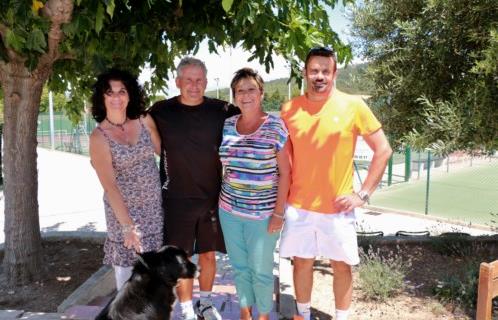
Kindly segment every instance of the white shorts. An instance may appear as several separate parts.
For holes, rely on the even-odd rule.
[[[354,212],[327,214],[320,213],[288,206],[286,210],[284,227],[281,235],[279,251],[281,257],[290,257],[311,258],[320,257],[337,261],[342,261],[350,265],[355,265],[359,263],[359,259],[356,230],[355,229],[355,216]]]

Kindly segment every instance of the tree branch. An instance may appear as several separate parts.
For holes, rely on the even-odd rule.
[[[2,23],[0,23],[0,36],[3,38],[5,38],[6,34],[7,27]]]
[[[66,58],[66,55],[61,55],[59,51],[59,46],[64,36],[60,26],[71,21],[74,4],[73,0],[49,0],[42,9],[42,13],[51,21],[51,26],[48,35],[48,50],[40,58],[35,71],[38,75],[43,77],[48,75],[51,71],[54,62],[62,58]]]
[[[74,60],[76,59],[76,55],[72,53],[66,53],[64,54],[59,54],[59,60]]]
[[[6,64],[5,62],[0,60],[0,88],[3,84],[5,79],[6,71]]]
[[[11,48],[8,47],[5,43],[6,36],[8,29],[9,28],[5,25],[1,23],[0,24],[0,36],[2,37],[7,54],[10,60],[14,61],[23,62],[25,61],[16,51]]]

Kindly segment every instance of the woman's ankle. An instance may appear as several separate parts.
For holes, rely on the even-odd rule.
[[[252,320],[252,309],[249,307],[243,307],[241,308],[240,309],[240,319],[243,320]]]

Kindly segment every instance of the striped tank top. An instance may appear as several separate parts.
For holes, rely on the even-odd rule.
[[[254,133],[247,135],[237,133],[236,124],[240,114],[226,120],[224,125],[222,141],[219,152],[224,171],[219,205],[222,209],[235,215],[251,219],[262,220],[268,218],[273,212],[277,196],[278,184],[278,169],[276,155],[283,147],[288,137],[288,132],[282,120],[278,116],[269,115],[261,125]]]

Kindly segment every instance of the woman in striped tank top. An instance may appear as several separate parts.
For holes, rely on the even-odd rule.
[[[279,117],[267,114],[261,110],[264,92],[262,78],[251,68],[244,68],[237,71],[231,83],[231,87],[235,103],[241,109],[241,114],[227,119],[224,125],[222,144],[219,151],[223,169],[223,179],[219,202],[220,220],[229,257],[235,273],[235,284],[240,303],[240,319],[251,319],[253,305],[257,307],[260,320],[269,319],[269,314],[273,307],[273,254],[283,222],[283,216],[290,183],[290,165],[287,139],[288,133],[283,122]]]

